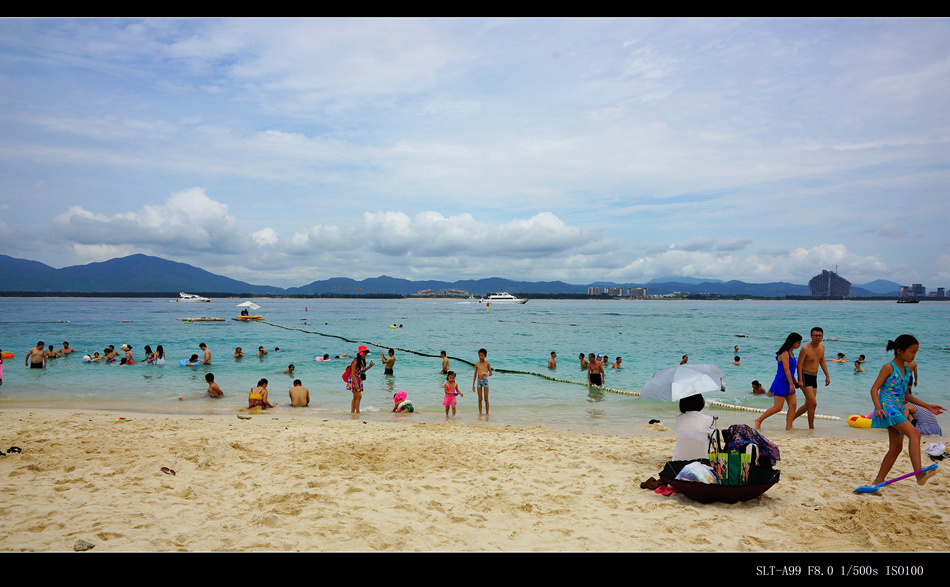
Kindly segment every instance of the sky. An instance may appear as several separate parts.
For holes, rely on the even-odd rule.
[[[0,19],[0,253],[63,267],[144,252],[254,284],[293,287],[336,276],[455,280],[494,277],[533,281],[644,283],[662,276],[802,284],[825,268],[857,284],[882,279],[950,288],[950,19],[400,19]]]

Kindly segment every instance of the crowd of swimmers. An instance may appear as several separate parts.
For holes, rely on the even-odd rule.
[[[612,364],[607,354],[601,354],[589,353],[586,357],[582,351],[578,356],[579,364],[581,370],[586,371],[588,385],[595,386],[604,386],[606,381],[606,370],[608,367],[612,369],[621,369],[622,357],[617,356]],[[548,367],[552,369],[556,368],[556,353],[552,351],[551,358],[548,363]]]

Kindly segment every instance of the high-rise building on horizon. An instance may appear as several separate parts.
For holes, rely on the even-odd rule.
[[[814,276],[808,283],[812,296],[825,297],[849,297],[851,284],[849,281],[841,277],[835,272],[822,270],[821,274]]]

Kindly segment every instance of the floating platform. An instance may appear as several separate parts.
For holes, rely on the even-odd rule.
[[[219,317],[190,317],[188,318],[178,318],[177,320],[185,322],[222,322],[226,319]]]

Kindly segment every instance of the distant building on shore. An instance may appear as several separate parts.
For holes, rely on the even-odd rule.
[[[643,299],[647,298],[648,294],[648,288],[626,288],[626,297],[630,298]]]
[[[835,272],[822,270],[821,274],[814,276],[808,283],[812,296],[821,297],[837,297],[844,298],[849,297],[851,284],[849,281],[841,277]]]
[[[899,298],[919,298],[926,297],[926,287],[921,284],[913,284],[910,286],[901,286],[899,292]]]
[[[592,286],[588,287],[588,295],[594,296],[597,295],[597,296],[602,295],[603,291],[602,288],[598,287],[597,287]]]

